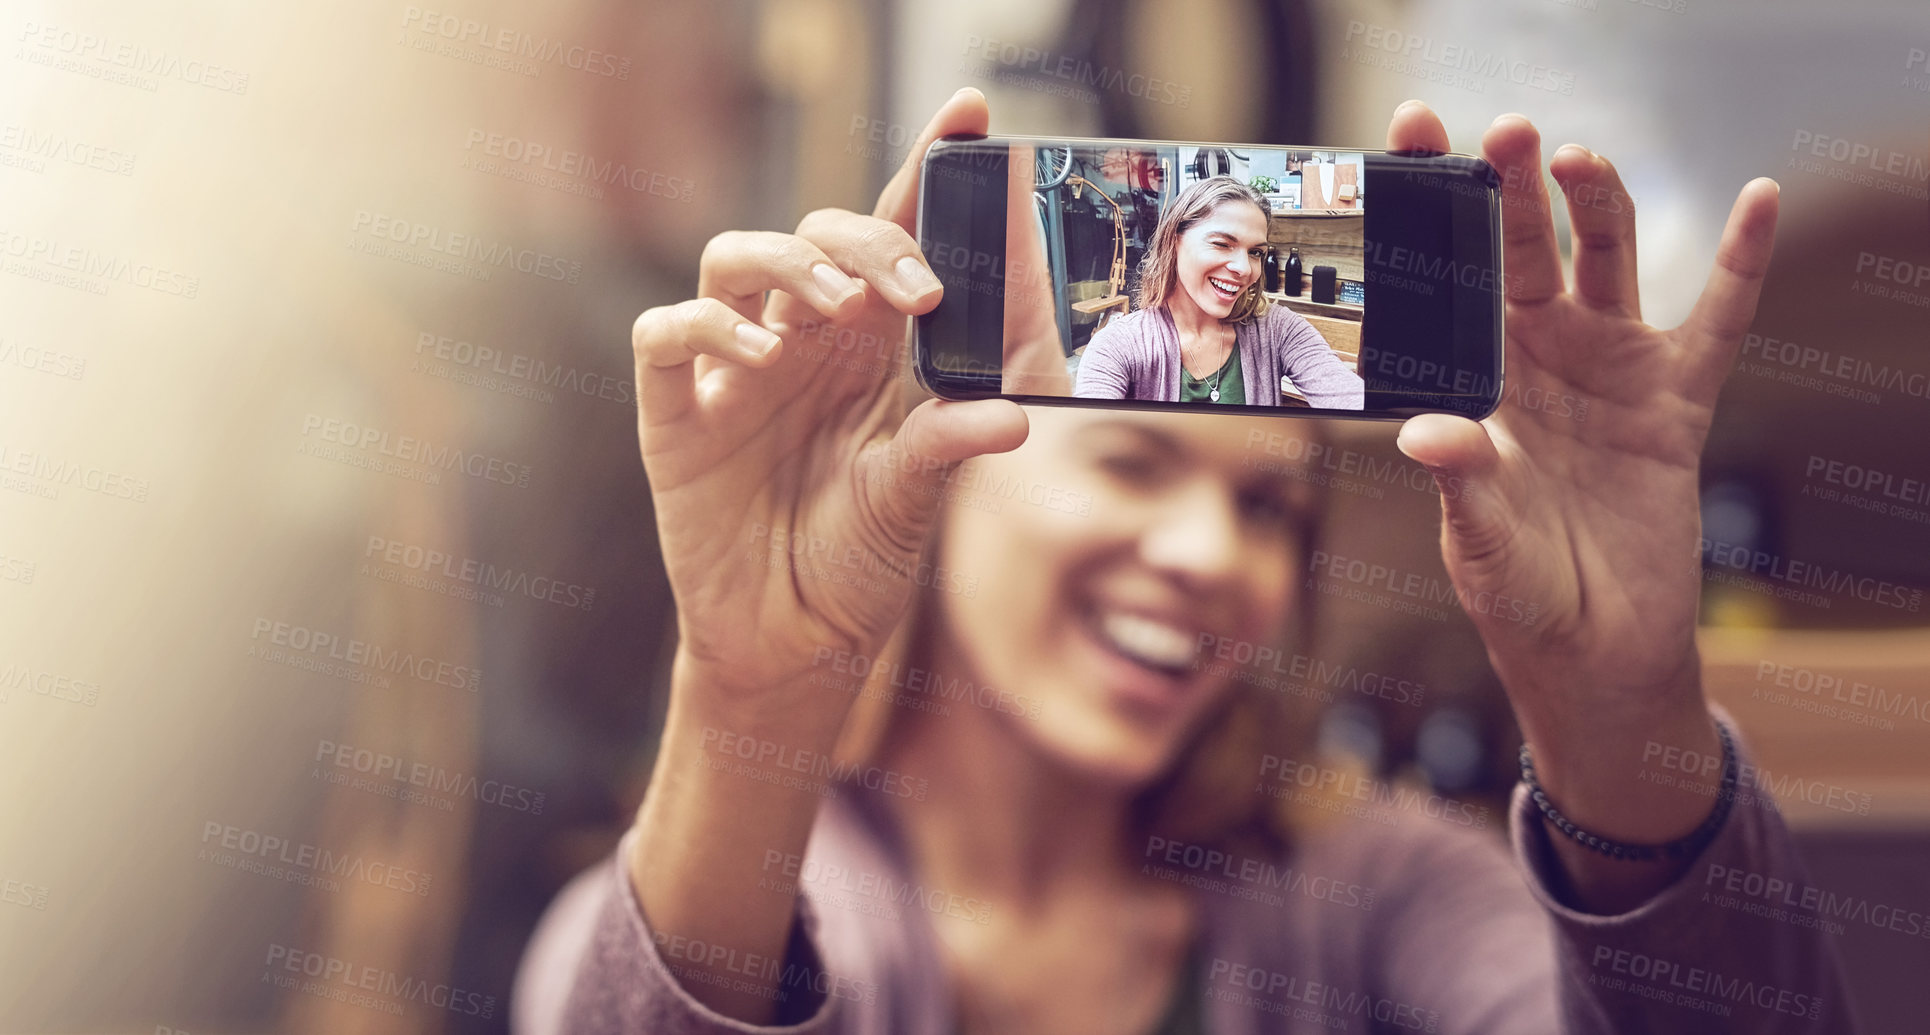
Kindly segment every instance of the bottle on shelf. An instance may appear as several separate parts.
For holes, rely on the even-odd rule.
[[[1303,266],[1297,248],[1291,248],[1282,272],[1283,284],[1283,290],[1288,296],[1299,297],[1302,293],[1302,282]]]

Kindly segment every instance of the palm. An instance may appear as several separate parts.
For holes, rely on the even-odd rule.
[[[873,295],[856,319],[834,325],[783,292],[773,292],[760,321],[785,339],[778,360],[757,370],[701,357],[696,362],[697,390],[705,405],[681,421],[653,427],[646,415],[640,427],[644,461],[653,486],[668,576],[685,612],[736,615],[740,621],[689,629],[691,651],[704,658],[810,658],[821,645],[848,650],[880,637],[903,608],[909,585],[889,573],[903,568],[903,551],[876,538],[878,519],[867,473],[877,460],[864,458],[867,444],[883,441],[902,419],[893,377],[903,343],[904,316]],[[857,587],[836,579],[845,574],[863,580]]]
[[[794,234],[731,230],[710,240],[699,266],[698,298],[644,312],[635,328],[640,448],[651,485],[661,545],[679,616],[679,665],[701,665],[709,679],[749,693],[800,683],[829,651],[868,651],[880,645],[902,615],[914,583],[931,581],[932,571],[920,564],[950,469],[969,456],[1013,448],[1025,435],[1024,415],[1008,401],[926,402],[906,412],[902,381],[908,315],[929,312],[943,292],[914,240],[918,173],[925,149],[942,134],[984,134],[988,115],[981,95],[961,90],[936,113],[870,216],[825,208],[806,215]]]
[[[1721,383],[1753,311],[1773,232],[1774,202],[1753,185],[1738,202],[1719,251],[1718,267],[1689,321],[1667,332],[1642,323],[1636,287],[1633,214],[1612,167],[1581,149],[1558,152],[1554,172],[1566,191],[1597,202],[1568,206],[1577,244],[1571,288],[1557,252],[1540,173],[1539,140],[1525,121],[1503,119],[1483,141],[1491,162],[1508,173],[1504,193],[1504,262],[1508,270],[1506,385],[1502,406],[1481,424],[1437,414],[1414,419],[1402,430],[1402,448],[1444,477],[1443,555],[1450,575],[1509,688],[1585,684],[1611,693],[1661,689],[1691,670],[1698,599],[1698,465]],[[1397,116],[1389,144],[1446,150],[1445,134],[1431,113]]]
[[[1484,422],[1500,456],[1497,470],[1489,479],[1509,534],[1490,552],[1450,539],[1446,558],[1451,575],[1466,594],[1501,593],[1527,602],[1533,619],[1474,609],[1474,619],[1493,636],[1537,635],[1583,664],[1612,668],[1637,685],[1649,685],[1668,673],[1633,667],[1649,648],[1692,626],[1700,587],[1691,565],[1696,539],[1697,464],[1713,401],[1690,398],[1682,390],[1672,337],[1629,318],[1594,311],[1566,296],[1535,305],[1509,307],[1507,402]],[[1630,569],[1656,573],[1654,580],[1630,580]]]

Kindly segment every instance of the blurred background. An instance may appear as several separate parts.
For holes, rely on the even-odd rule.
[[[629,327],[640,310],[693,295],[703,242],[724,228],[788,229],[816,206],[868,208],[934,107],[963,84],[987,93],[995,132],[1153,137],[1376,149],[1400,100],[1428,100],[1465,151],[1497,113],[1527,113],[1552,147],[1577,140],[1615,160],[1638,207],[1645,317],[1670,326],[1689,311],[1735,190],[1756,174],[1783,184],[1783,219],[1761,313],[1719,409],[1705,475],[1704,633],[1708,686],[1749,736],[1822,887],[1851,900],[1930,917],[1930,619],[1920,606],[1930,567],[1930,15],[1920,0],[1050,0],[743,0],[153,5],[70,0],[0,5],[0,1032],[503,1032],[523,941],[556,888],[609,851],[640,797],[661,712],[671,613],[636,444]],[[1342,693],[1323,720],[1323,740],[1374,770],[1497,802],[1511,784],[1515,731],[1470,625],[1323,599],[1323,646],[1429,688],[1420,706]],[[1334,483],[1336,552],[1439,576],[1438,502],[1382,425],[1337,427],[1338,441],[1396,474]],[[1869,1031],[1921,1030],[1930,939],[1851,917],[1835,936]],[[367,994],[334,997],[312,975],[340,963],[380,974]]]

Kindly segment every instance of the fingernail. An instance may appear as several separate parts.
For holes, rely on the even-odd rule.
[[[935,276],[916,257],[904,256],[894,266],[895,274],[902,288],[915,297],[924,295],[941,286]]]
[[[826,263],[818,263],[813,266],[811,271],[814,281],[830,302],[833,307],[837,307],[859,290],[855,282],[836,268]]]
[[[778,336],[768,330],[748,322],[738,324],[734,333],[741,346],[750,354],[760,358],[769,354],[779,341]]]

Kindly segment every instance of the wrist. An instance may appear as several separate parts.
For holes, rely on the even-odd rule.
[[[1539,782],[1529,746],[1525,742],[1520,751],[1521,780],[1544,822],[1570,841],[1610,859],[1631,862],[1677,862],[1694,857],[1714,838],[1723,826],[1735,800],[1735,787],[1739,777],[1739,762],[1728,725],[1717,723],[1721,742],[1720,773],[1714,807],[1696,829],[1683,837],[1657,844],[1624,842],[1604,837],[1577,824],[1561,812]]]
[[[1712,717],[1705,708],[1674,721],[1648,726],[1637,735],[1617,734],[1581,746],[1569,741],[1527,739],[1542,790],[1573,824],[1607,839],[1638,844],[1662,844],[1690,834],[1709,815],[1716,803],[1714,792],[1723,753],[1722,738]],[[1694,759],[1696,780],[1686,779],[1680,759]]]
[[[720,740],[721,731],[799,748],[828,750],[835,742],[863,681],[816,672],[748,678],[739,670],[698,659],[679,647],[673,659],[663,738],[665,744],[702,745]]]
[[[777,692],[746,694],[741,686],[721,686],[681,657],[673,665],[670,700],[650,781],[631,823],[636,834],[631,854],[623,863],[646,902],[679,898],[662,890],[686,881],[712,888],[721,897],[736,896],[766,874],[770,853],[801,854],[814,818],[824,799],[835,794],[827,775],[844,710],[818,707],[812,721],[794,714]],[[842,703],[843,694],[812,687]]]
[[[1666,844],[1691,833],[1711,814],[1723,749],[1721,736],[1700,687],[1699,666],[1691,664],[1677,681],[1645,693],[1618,693],[1587,700],[1572,686],[1534,696],[1535,700],[1564,702],[1564,707],[1546,710],[1517,708],[1517,716],[1541,789],[1571,823],[1600,837],[1633,844]],[[1684,759],[1695,759],[1694,773],[1684,770]]]
[[[788,729],[769,721],[768,708],[742,709],[687,673],[673,681],[673,694],[651,780],[633,821],[621,867],[660,946],[693,945],[729,950],[730,959],[783,959],[795,912],[794,879],[779,879],[803,857],[819,807],[830,793],[816,752],[830,750],[830,738],[819,744],[811,731],[794,723]],[[773,974],[735,971],[717,964],[718,955],[702,956],[670,949],[665,957],[673,976],[686,992],[717,1012],[753,1024],[770,1024],[775,1000],[783,998]]]

